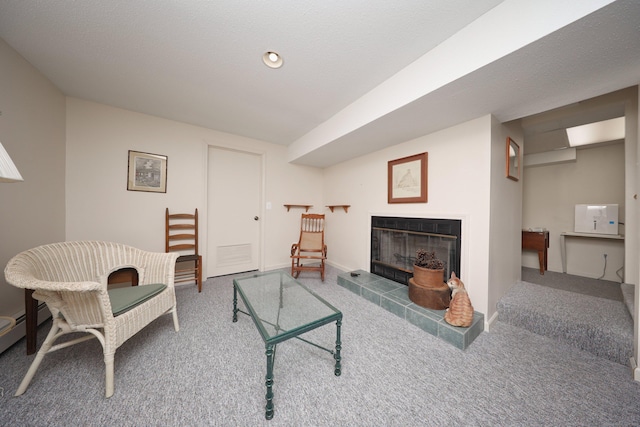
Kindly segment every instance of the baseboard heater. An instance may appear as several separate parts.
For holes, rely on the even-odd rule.
[[[26,336],[26,317],[23,312],[20,316],[16,317],[16,325],[11,331],[0,337],[0,353],[3,352]],[[45,303],[41,303],[38,307],[38,325],[50,318],[51,314]],[[26,351],[26,343],[25,345],[25,353]]]

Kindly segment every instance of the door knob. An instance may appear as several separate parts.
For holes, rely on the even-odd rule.
[[[259,217],[258,216],[254,216],[254,220],[257,221],[259,220]]]

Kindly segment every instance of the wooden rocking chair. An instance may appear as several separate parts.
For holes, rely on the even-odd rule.
[[[291,275],[297,279],[301,271],[320,271],[322,281],[324,281],[325,273],[325,262],[327,255],[327,247],[324,241],[324,230],[325,214],[302,214],[301,223],[300,237],[298,242],[293,244],[291,248],[291,256],[292,262]],[[301,264],[304,259],[312,263],[305,265]]]

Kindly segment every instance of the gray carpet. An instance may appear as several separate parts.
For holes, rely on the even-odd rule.
[[[522,267],[522,281],[541,285],[549,287],[596,297],[609,299],[617,301],[623,301],[622,291],[619,282],[590,278],[563,273],[550,271],[545,271],[544,275],[540,274],[538,269]]]
[[[634,310],[635,302],[635,285],[624,283],[620,285],[623,297],[623,301],[632,317],[635,315],[635,308]]]
[[[517,284],[502,298],[497,307],[502,321],[560,340],[597,355],[624,365],[630,365],[629,359],[633,354],[633,310],[634,286],[622,283],[555,272],[547,271],[541,276],[538,269],[522,267],[522,282]]]
[[[599,356],[624,365],[630,365],[629,359],[633,356],[633,322],[624,302],[551,288],[526,282],[518,282],[498,303],[499,320],[551,338],[557,339]]]
[[[251,319],[242,314],[237,323],[232,323],[232,276],[207,280],[200,295],[192,285],[177,290],[181,331],[175,334],[169,316],[156,321],[117,350],[115,361],[115,395],[109,399],[104,398],[104,368],[99,343],[94,340],[48,355],[26,393],[20,397],[11,397],[34,356],[24,356],[24,341],[0,355],[0,425],[7,426],[178,426],[295,426],[531,426],[640,425],[640,383],[633,381],[629,368],[499,321],[490,332],[484,332],[463,352],[335,284],[337,272],[331,268],[324,283],[308,274],[301,279],[317,293],[344,312],[341,377],[333,376],[333,358],[327,353],[294,339],[278,345],[275,369],[275,415],[273,421],[264,420],[265,368],[264,346]],[[335,339],[335,327],[327,325],[309,334],[316,342],[331,347]],[[40,343],[49,328],[48,323],[38,331]]]

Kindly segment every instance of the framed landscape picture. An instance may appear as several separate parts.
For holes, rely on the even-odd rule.
[[[128,179],[127,190],[132,191],[138,191],[166,193],[167,167],[167,156],[129,150],[128,163]]]
[[[388,162],[388,203],[427,203],[427,168],[428,154],[427,152],[405,157]]]

